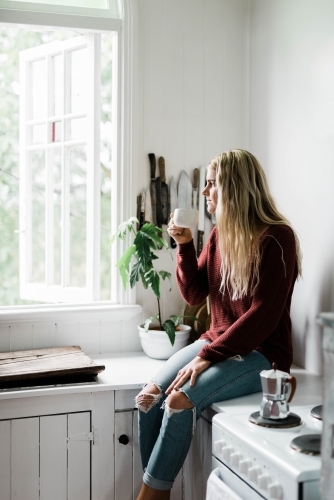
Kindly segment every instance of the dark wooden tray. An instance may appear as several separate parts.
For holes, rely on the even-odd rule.
[[[61,347],[1,353],[0,354],[0,384],[7,382],[31,380],[59,378],[71,376],[96,375],[105,369],[105,365],[98,365],[77,346],[67,346]]]

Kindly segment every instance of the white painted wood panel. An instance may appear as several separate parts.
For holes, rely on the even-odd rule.
[[[0,352],[9,352],[10,350],[10,329],[9,324],[0,324]]]
[[[164,106],[163,117],[164,149],[164,154],[166,162],[166,171],[169,177],[173,169],[179,172],[186,167],[185,162],[184,135],[184,14],[184,2],[177,0],[168,0],[164,2],[164,10],[163,23],[160,36],[164,38],[163,52],[160,56],[163,63],[164,84],[162,90],[161,98]]]
[[[162,97],[164,89],[165,66],[163,50],[164,44],[164,37],[162,20],[164,16],[164,0],[147,1],[141,2],[140,6],[143,13],[141,17],[143,24],[141,28],[141,33],[143,34],[142,61],[143,66],[142,71],[144,80],[143,91],[143,120],[141,134],[141,140],[143,141],[145,158],[141,159],[139,163],[146,171],[145,178],[149,179],[149,165],[147,154],[152,152],[158,155],[164,155],[164,101]],[[138,179],[143,178],[139,173]]]
[[[24,418],[11,421],[11,454],[10,458],[11,470],[11,500],[35,500],[39,498],[39,418]]]
[[[123,411],[115,414],[115,500],[121,499],[124,500],[133,500],[133,479],[131,471],[132,463],[133,441],[132,430],[133,432],[133,426],[132,422],[133,418],[133,411]],[[130,441],[126,444],[121,444],[119,441],[119,436],[126,435]]]
[[[36,349],[54,347],[56,344],[56,326],[54,321],[50,322],[51,321],[37,321],[39,322],[34,322],[32,326],[33,330],[33,348]]]
[[[225,7],[224,8],[223,30],[224,42],[224,58],[223,62],[224,76],[224,140],[223,148],[234,149],[243,147],[244,133],[243,135],[244,125],[243,121],[244,115],[243,111],[246,104],[244,101],[244,87],[246,83],[245,39],[244,0],[224,0]]]
[[[10,477],[11,479],[10,467],[11,463],[9,458],[10,456],[10,421],[0,421],[0,441],[1,445],[0,458],[0,496],[1,500],[11,500],[10,494],[11,490],[10,486]]]
[[[137,389],[129,389],[127,390],[119,390],[115,391],[115,410],[127,410],[134,409],[135,407],[135,398],[141,390]]]
[[[67,414],[62,415],[56,415],[41,417],[40,420],[40,500],[67,500]]]
[[[206,161],[204,154],[204,81],[206,77],[204,70],[204,42],[205,0],[197,1],[195,9],[193,0],[185,0],[183,12],[183,25],[184,33],[183,37],[184,49],[183,66],[184,64],[184,139],[185,161],[185,168],[191,168],[191,175],[193,169],[198,167]]]
[[[91,396],[92,410],[91,414],[92,422],[92,428],[97,430],[97,439],[91,447],[92,459],[92,499],[107,500],[114,499],[114,406],[114,391],[107,391],[105,392],[93,392]]]
[[[139,447],[138,424],[138,411],[133,411],[133,499],[137,498],[141,487],[142,481],[142,476],[143,474]]]
[[[68,500],[90,500],[90,482],[91,475],[90,466],[91,452],[90,454],[91,445],[91,441],[80,439],[69,439],[68,444]],[[68,414],[68,436],[69,438],[90,432],[90,412]]]
[[[224,60],[224,31],[225,1],[218,0],[211,0],[206,2],[204,19],[205,19],[203,36],[204,44],[204,72],[205,76],[204,85],[204,113],[205,117],[204,146],[204,153],[207,161],[215,155],[220,153],[227,146],[224,140],[224,123],[229,122],[230,117],[225,115],[224,102],[225,83],[224,80],[225,73]]]

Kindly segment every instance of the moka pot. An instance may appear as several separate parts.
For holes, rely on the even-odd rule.
[[[292,399],[296,389],[296,379],[288,373],[276,369],[276,363],[273,363],[271,370],[264,370],[260,373],[263,395],[260,410],[260,416],[267,419],[285,419],[289,414],[289,403]]]

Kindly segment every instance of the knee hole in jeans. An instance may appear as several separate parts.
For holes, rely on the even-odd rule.
[[[179,410],[190,409],[194,406],[191,402],[186,394],[181,390],[177,390],[175,391],[174,391],[169,395],[167,399],[167,403],[166,403],[171,410]]]
[[[146,413],[155,405],[159,402],[162,396],[162,391],[160,387],[153,383],[152,383],[145,386],[135,399],[135,405],[137,409],[145,413]]]

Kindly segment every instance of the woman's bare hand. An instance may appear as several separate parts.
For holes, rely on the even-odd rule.
[[[180,387],[190,378],[190,385],[192,388],[195,384],[196,379],[199,374],[207,369],[211,364],[211,362],[204,359],[198,356],[196,356],[192,361],[179,371],[175,379],[169,387],[167,388],[166,393],[167,395],[171,393],[174,389],[178,389]]]
[[[172,238],[179,244],[187,243],[191,241],[192,239],[192,233],[190,229],[189,228],[185,228],[179,227],[174,224],[174,218],[173,220],[174,213],[170,214],[170,220],[167,229],[167,231]]]

